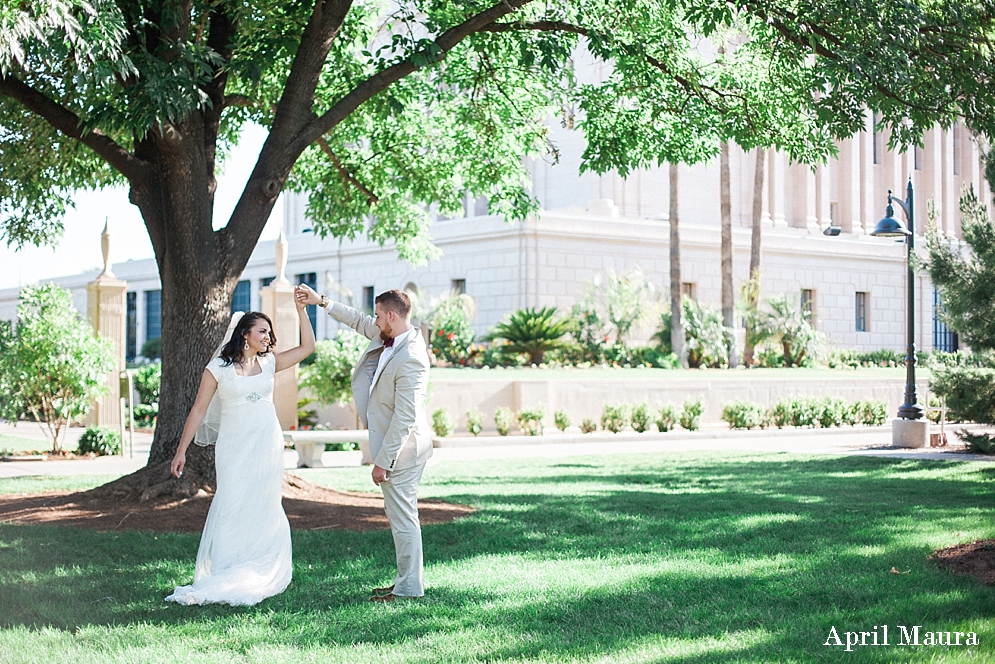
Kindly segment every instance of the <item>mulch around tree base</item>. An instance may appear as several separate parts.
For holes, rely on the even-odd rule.
[[[953,546],[935,551],[930,557],[938,566],[957,574],[969,575],[987,585],[995,585],[995,539],[977,541]]]
[[[0,522],[69,526],[103,531],[142,530],[157,532],[201,532],[213,497],[203,491],[188,500],[140,504],[107,499],[93,500],[81,493],[51,492],[28,495],[0,495]],[[292,478],[284,484],[283,506],[293,530],[342,529],[364,531],[390,528],[383,509],[383,497],[376,494],[342,492],[305,482],[297,482]],[[444,523],[473,512],[469,507],[433,500],[419,500],[420,520],[422,524]]]

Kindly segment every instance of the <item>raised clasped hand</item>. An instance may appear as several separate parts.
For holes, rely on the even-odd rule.
[[[315,291],[305,284],[300,284],[295,287],[295,296],[298,306],[316,305],[320,303],[320,298]]]

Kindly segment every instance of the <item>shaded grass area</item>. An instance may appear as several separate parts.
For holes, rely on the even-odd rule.
[[[427,470],[422,495],[473,505],[479,512],[452,523],[424,527],[428,596],[423,600],[376,607],[365,601],[369,588],[391,581],[393,550],[388,532],[323,531],[294,533],[295,577],[290,590],[253,608],[172,606],[161,601],[174,585],[190,581],[198,537],[135,532],[99,533],[49,527],[0,526],[0,662],[297,662],[301,661],[758,662],[858,661],[863,662],[991,661],[995,658],[994,589],[936,569],[925,557],[936,547],[995,535],[993,494],[995,465],[768,454],[688,453],[497,462],[441,463]],[[832,626],[841,631],[870,630],[882,624],[978,632],[980,647],[868,647],[848,653],[823,645]],[[370,490],[368,469],[309,470],[307,478],[347,490]]]

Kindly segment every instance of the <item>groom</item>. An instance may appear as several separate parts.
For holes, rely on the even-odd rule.
[[[432,455],[432,443],[425,405],[429,371],[429,362],[426,345],[420,333],[410,323],[411,303],[407,294],[397,290],[386,291],[375,298],[375,319],[341,303],[330,303],[326,296],[319,296],[311,289],[301,289],[297,296],[303,303],[320,305],[330,316],[372,340],[352,374],[352,388],[359,416],[369,430],[370,451],[374,459],[372,479],[383,490],[385,510],[392,531],[396,552],[397,574],[391,586],[373,589],[371,602],[390,602],[399,597],[419,597],[424,595],[422,542],[417,504],[417,489],[427,461]]]

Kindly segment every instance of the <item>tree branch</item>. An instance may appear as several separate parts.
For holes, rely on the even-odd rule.
[[[5,94],[45,120],[56,129],[66,135],[79,141],[91,149],[125,177],[133,185],[142,181],[148,173],[149,168],[147,163],[135,157],[112,139],[98,129],[84,131],[81,127],[82,123],[79,116],[13,76],[9,75],[0,75],[0,94]]]
[[[417,69],[411,57],[375,74],[360,84],[336,103],[320,117],[313,118],[303,130],[295,136],[290,147],[291,153],[300,154],[307,147],[346,118],[359,106]],[[439,60],[443,58],[464,39],[472,34],[482,31],[495,21],[519,9],[534,0],[503,0],[497,4],[469,18],[441,34],[435,41],[440,50]]]
[[[717,108],[704,92],[708,92],[720,98],[733,97],[742,99],[741,95],[734,95],[719,90],[713,86],[693,83],[686,77],[674,71],[663,62],[647,54],[642,54],[648,64],[670,77],[683,88],[688,95],[696,97],[712,108]],[[590,38],[591,34],[589,29],[562,21],[536,21],[519,23],[492,23],[480,31],[497,33],[524,30],[564,32],[576,34]]]
[[[377,196],[364,185],[356,179],[354,175],[345,168],[337,156],[332,150],[326,139],[323,137],[318,139],[317,143],[323,151],[329,158],[344,182],[353,186],[366,196],[368,204],[371,206],[379,202],[379,197]],[[345,195],[349,198],[348,188],[346,188]]]

